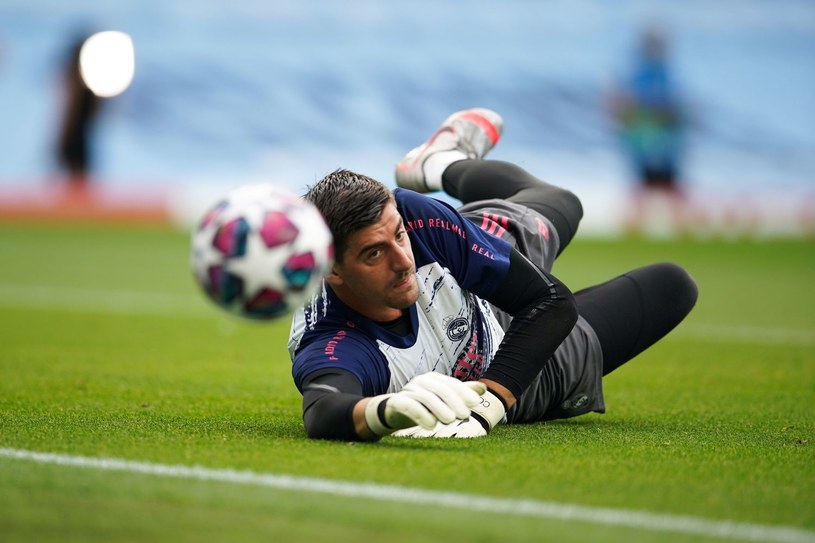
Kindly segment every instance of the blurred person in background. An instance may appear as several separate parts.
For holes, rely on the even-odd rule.
[[[79,58],[81,49],[88,35],[82,34],[71,42],[67,58],[62,69],[62,77],[64,93],[56,152],[56,157],[60,170],[66,174],[69,186],[74,189],[83,190],[87,188],[90,172],[93,166],[92,137],[93,126],[100,110],[102,99],[94,94],[86,85],[81,75]]]
[[[645,30],[641,37],[633,68],[621,85],[614,89],[611,97],[610,110],[619,130],[619,134],[638,182],[634,196],[634,206],[631,225],[636,232],[654,233],[654,227],[668,227],[672,233],[683,221],[684,200],[680,185],[682,150],[683,113],[668,57],[668,43],[666,35],[659,29],[652,27]],[[671,219],[673,224],[654,225],[655,220],[664,221],[665,217]]]

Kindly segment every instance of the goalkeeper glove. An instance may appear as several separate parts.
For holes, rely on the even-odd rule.
[[[416,426],[397,431],[392,435],[400,437],[428,438],[426,437],[445,438],[449,437],[464,438],[483,437],[498,424],[505,420],[506,408],[501,398],[487,389],[481,396],[479,404],[472,407],[470,417],[463,420],[457,420],[450,423],[439,422],[431,429]]]
[[[477,382],[462,382],[454,378],[439,373],[431,372],[414,377],[400,392],[372,397],[365,407],[365,420],[371,431],[378,436],[388,435],[397,430],[417,425],[427,429],[433,428],[438,422],[451,423],[458,419],[464,419],[470,416],[470,409],[482,401],[480,397],[486,390],[485,384]]]

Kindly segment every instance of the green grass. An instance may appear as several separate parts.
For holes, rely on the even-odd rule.
[[[604,382],[608,413],[546,424],[498,428],[489,438],[470,441],[430,441],[386,439],[376,444],[329,443],[306,439],[301,424],[300,397],[292,383],[285,345],[289,323],[244,323],[221,314],[199,295],[188,271],[187,234],[170,229],[103,226],[23,225],[4,223],[0,233],[0,447],[38,451],[389,484],[507,498],[520,498],[815,530],[815,288],[815,245],[806,241],[722,242],[575,241],[556,264],[555,273],[575,290],[652,261],[671,260],[684,265],[699,283],[700,301],[690,318],[665,340],[611,376]],[[699,541],[699,536],[518,516],[505,516],[258,487],[100,471],[0,458],[0,541],[215,541],[219,540],[334,541],[382,540],[393,541]]]

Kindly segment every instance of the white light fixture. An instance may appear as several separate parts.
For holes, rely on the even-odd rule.
[[[107,31],[94,34],[85,41],[80,50],[79,61],[80,74],[86,86],[97,96],[106,98],[115,96],[125,91],[132,82],[135,71],[135,56],[133,42],[129,35],[116,31]]]

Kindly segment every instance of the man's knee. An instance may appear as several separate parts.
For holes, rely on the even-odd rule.
[[[652,277],[648,282],[660,291],[665,307],[673,309],[679,319],[684,318],[696,303],[698,296],[698,288],[696,283],[689,273],[682,267],[674,263],[664,262],[650,265]]]
[[[523,204],[535,210],[552,222],[558,233],[561,244],[561,250],[566,247],[576,233],[580,222],[583,216],[583,209],[581,201],[572,191],[555,186],[542,183],[534,187],[525,189],[517,194],[511,199]]]
[[[583,210],[582,203],[578,197],[572,192],[568,190],[560,188],[559,191],[559,197],[562,207],[574,223],[579,223],[583,216]]]

